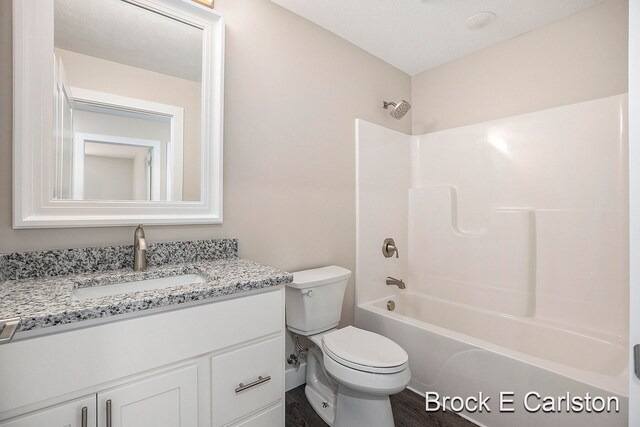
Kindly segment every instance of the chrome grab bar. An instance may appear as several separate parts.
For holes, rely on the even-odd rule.
[[[21,321],[21,317],[13,317],[15,318],[0,319],[0,343],[9,342],[12,338],[18,327]]]
[[[241,383],[240,382],[239,387],[234,390],[236,394],[256,386],[267,382],[271,380],[271,376],[267,376],[265,377],[259,376],[257,380],[245,385],[245,384]]]

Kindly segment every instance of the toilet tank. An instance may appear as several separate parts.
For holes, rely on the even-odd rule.
[[[313,335],[333,328],[338,325],[340,319],[343,299],[347,283],[351,275],[351,271],[337,266],[329,266],[320,268],[301,271],[293,273],[293,282],[286,285],[286,320],[288,329],[301,335]]]

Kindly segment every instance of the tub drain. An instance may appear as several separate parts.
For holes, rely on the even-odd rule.
[[[395,302],[391,300],[390,299],[387,303],[387,308],[389,311],[393,311],[395,308]]]

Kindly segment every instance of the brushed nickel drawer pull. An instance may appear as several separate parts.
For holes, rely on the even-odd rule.
[[[267,376],[265,377],[259,376],[257,380],[245,385],[245,384],[241,383],[240,382],[239,387],[234,390],[236,394],[251,388],[267,382],[271,380],[271,376]]]
[[[106,401],[106,427],[112,427],[112,402],[110,399]]]
[[[12,338],[20,323],[21,319],[20,317],[13,317],[15,318],[0,319],[0,343],[9,342]]]
[[[88,427],[88,420],[87,413],[88,409],[86,406],[82,408],[81,413],[81,427]]]

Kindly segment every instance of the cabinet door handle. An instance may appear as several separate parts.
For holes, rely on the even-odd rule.
[[[86,406],[82,408],[81,413],[81,427],[88,427],[88,422],[87,417],[88,409]]]
[[[251,388],[267,382],[271,380],[271,376],[267,376],[265,377],[259,376],[258,379],[246,385],[242,383],[240,383],[238,388],[234,389],[236,394]]]
[[[112,427],[112,402],[110,399],[106,401],[106,427]]]

